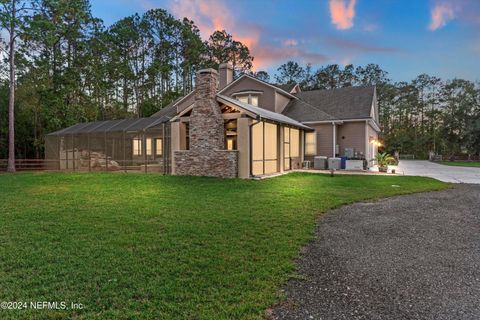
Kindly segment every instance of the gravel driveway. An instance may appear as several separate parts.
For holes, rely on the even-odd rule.
[[[372,203],[358,203],[332,211],[321,218],[317,227],[315,240],[307,246],[298,264],[299,279],[291,280],[285,288],[287,300],[273,310],[272,319],[480,319],[480,185],[460,184],[449,190],[395,197]]]

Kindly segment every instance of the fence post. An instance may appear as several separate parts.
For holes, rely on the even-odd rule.
[[[87,133],[87,145],[89,158],[88,161],[89,172],[91,172],[91,158],[90,141],[90,136],[88,132]]]
[[[107,143],[107,132],[105,128],[104,133],[104,145],[105,161],[106,161],[105,166],[105,171],[108,172],[108,160]]]
[[[146,139],[145,128],[143,131],[143,137],[142,141],[143,139],[144,149],[143,147],[144,155],[144,159],[145,173],[147,173],[147,146]]]
[[[166,175],[166,169],[165,146],[165,123],[162,123],[162,152],[163,170],[163,174]]]

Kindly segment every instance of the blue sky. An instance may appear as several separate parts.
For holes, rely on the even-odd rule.
[[[178,18],[187,17],[195,21],[204,38],[221,27],[249,46],[254,57],[254,69],[272,72],[287,59],[318,66],[332,63],[361,65],[376,63],[389,72],[391,78],[396,81],[407,81],[422,73],[426,73],[448,79],[458,77],[480,82],[480,0],[253,0],[91,0],[93,14],[109,25],[119,19],[137,12],[141,13],[153,8],[164,8]]]

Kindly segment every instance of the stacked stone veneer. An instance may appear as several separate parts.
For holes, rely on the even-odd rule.
[[[218,71],[211,69],[207,69],[198,71],[196,81],[196,93],[194,105],[190,117],[189,129],[190,145],[190,150],[180,150],[174,151],[175,173],[177,175],[212,176],[230,178],[237,177],[238,173],[238,151],[231,151],[225,150],[224,123],[220,107],[215,99],[217,91],[218,79]]]

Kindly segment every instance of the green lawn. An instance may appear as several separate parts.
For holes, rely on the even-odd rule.
[[[64,301],[84,304],[83,310],[0,310],[0,319],[146,319],[261,319],[266,309],[281,300],[280,287],[294,272],[294,258],[298,256],[300,249],[312,236],[316,217],[327,210],[351,202],[408,193],[447,188],[447,184],[429,178],[384,176],[361,176],[305,174],[297,173],[260,181],[181,177],[138,174],[21,173],[0,175],[0,301]]]
[[[451,166],[472,167],[480,167],[480,161],[467,162],[461,161],[442,161],[438,163]]]

